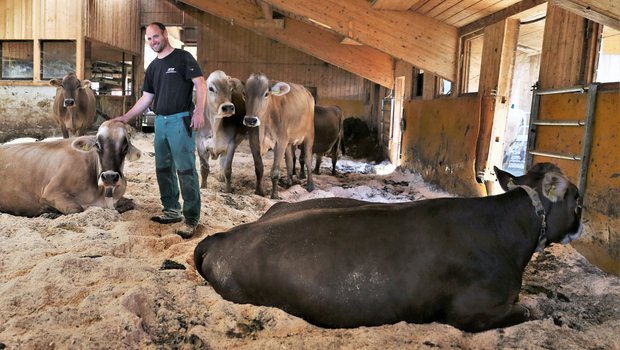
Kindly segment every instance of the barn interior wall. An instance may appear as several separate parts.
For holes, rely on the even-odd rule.
[[[84,34],[87,39],[97,41],[124,51],[137,55],[142,51],[142,37],[140,29],[140,0],[117,1],[115,0],[94,0],[85,2],[86,6],[85,11],[87,15],[85,22]],[[119,22],[119,18],[124,19]]]
[[[477,96],[472,95],[456,98],[446,98],[430,100],[415,100],[405,103],[406,127],[403,136],[403,153],[401,165],[406,168],[416,170],[428,181],[449,192],[465,196],[480,196],[485,194],[484,188],[475,181],[474,166],[479,125],[479,100]]]
[[[51,136],[61,136],[60,129],[53,119],[52,112],[52,105],[55,95],[55,89],[49,85],[45,86],[0,86],[0,143],[6,142],[16,138],[25,137],[31,137],[39,139]]]

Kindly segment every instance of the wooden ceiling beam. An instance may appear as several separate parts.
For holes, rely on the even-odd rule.
[[[409,9],[420,0],[372,0],[371,3],[373,9],[380,10],[391,10],[404,11]]]
[[[499,22],[507,18],[528,10],[542,4],[548,2],[545,0],[523,0],[490,15],[464,26],[459,29],[459,34],[464,35],[472,33]]]
[[[620,2],[617,0],[553,0],[551,3],[581,16],[615,29],[620,31]]]
[[[221,18],[258,34],[272,39],[355,74],[387,88],[393,88],[394,80],[394,59],[389,55],[367,46],[341,45],[342,36],[337,34],[291,18],[287,18],[282,29],[266,26],[255,26],[255,20],[263,18],[263,10],[259,7],[255,6],[246,0],[181,0],[181,2]]]
[[[264,0],[275,8],[293,14],[302,18],[312,19],[329,26],[331,30],[371,47],[375,48],[424,70],[452,81],[456,79],[456,62],[458,47],[458,29],[454,27],[412,11],[388,11],[374,10],[368,0],[315,0],[311,1],[303,0]]]

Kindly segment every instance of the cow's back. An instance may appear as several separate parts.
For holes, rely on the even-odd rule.
[[[6,185],[0,186],[0,211],[22,216],[36,216],[49,211],[49,207],[41,202],[41,198],[50,181],[68,181],[76,174],[88,174],[96,179],[95,169],[90,154],[83,152],[79,152],[71,148],[72,138],[54,141],[6,145],[0,147],[0,177]],[[76,192],[80,192],[84,189],[77,182],[74,188]],[[86,181],[88,179],[78,179]]]

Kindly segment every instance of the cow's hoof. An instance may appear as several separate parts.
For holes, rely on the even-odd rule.
[[[132,199],[124,198],[126,197],[121,197],[117,202],[115,206],[115,208],[119,213],[123,213],[127,211],[135,209],[134,208],[134,203]]]
[[[315,188],[314,184],[312,183],[308,183],[307,186],[307,190],[308,192],[312,192]]]

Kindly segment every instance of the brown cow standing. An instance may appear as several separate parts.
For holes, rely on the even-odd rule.
[[[246,115],[244,119],[244,124],[249,127],[256,127],[260,125],[259,132],[260,149],[262,155],[271,147],[275,153],[271,173],[272,186],[271,199],[278,199],[277,186],[280,175],[280,164],[286,153],[287,177],[287,186],[292,185],[292,154],[290,146],[304,144],[306,154],[305,159],[308,172],[307,190],[311,192],[314,188],[311,172],[312,149],[314,140],[314,100],[310,92],[300,85],[291,83],[269,81],[265,74],[260,73],[251,75],[248,79],[244,90],[246,105]],[[261,186],[262,179],[257,179],[257,186]]]
[[[90,86],[90,80],[84,80],[80,81],[74,73],[69,73],[61,79],[53,79],[49,81],[50,85],[57,87],[56,95],[53,106],[53,110],[54,118],[62,130],[63,138],[69,138],[69,131],[72,136],[80,136],[85,135],[87,130],[94,122],[96,118],[96,103],[95,96]]]
[[[322,160],[324,154],[331,151],[332,169],[332,175],[336,175],[336,165],[338,158],[338,148],[340,145],[343,156],[345,152],[343,130],[343,112],[339,106],[323,106],[315,105],[314,112],[314,120],[315,136],[312,151],[317,157],[316,164],[314,168],[314,173],[318,175],[320,172],[320,167]],[[300,178],[305,178],[304,164],[305,154],[303,147],[301,147],[300,162]],[[295,164],[296,160],[295,153],[295,148],[292,148],[293,156],[293,174],[295,174]]]
[[[47,213],[59,214],[69,214],[83,211],[86,207],[95,206],[124,211],[132,208],[120,208],[130,201],[123,198],[127,182],[123,173],[123,166],[125,158],[132,160],[138,159],[141,154],[130,142],[124,122],[106,121],[99,128],[97,135],[45,142],[35,142],[0,146],[0,177],[5,185],[0,187],[0,211],[15,215],[32,217]]]
[[[205,125],[197,134],[197,147],[201,165],[201,188],[207,188],[207,180],[210,170],[208,158],[216,159],[220,157],[220,168],[223,172],[226,184],[225,192],[232,192],[231,178],[233,157],[236,147],[249,135],[250,144],[258,145],[258,128],[249,128],[243,125],[243,119],[245,115],[245,103],[243,99],[243,83],[238,79],[229,77],[226,73],[220,70],[216,70],[210,74],[206,81],[207,89],[207,103]],[[251,151],[254,159],[257,177],[259,172],[262,179],[263,165],[259,147],[252,147]],[[260,193],[257,185],[257,194],[264,195]]]

